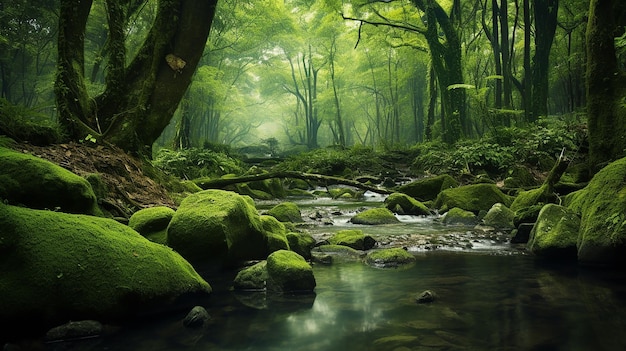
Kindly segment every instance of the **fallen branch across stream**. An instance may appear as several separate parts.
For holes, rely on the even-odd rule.
[[[292,171],[276,171],[278,172],[273,172],[229,178],[220,178],[216,179],[202,178],[194,181],[201,189],[220,189],[230,185],[241,183],[258,181],[276,178],[291,178],[315,181],[322,183],[327,186],[329,185],[336,184],[346,185],[361,189],[370,191],[381,194],[390,194],[395,192],[384,188],[378,188],[378,187],[352,180],[332,176]]]

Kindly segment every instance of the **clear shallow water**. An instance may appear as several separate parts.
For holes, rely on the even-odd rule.
[[[372,268],[357,262],[314,267],[317,286],[315,295],[264,299],[262,294],[235,294],[226,290],[227,281],[214,283],[215,293],[205,304],[213,319],[205,330],[193,331],[183,329],[181,321],[185,314],[162,320],[147,321],[141,326],[119,331],[107,337],[71,345],[65,344],[48,345],[50,349],[99,350],[351,350],[626,350],[626,281],[623,274],[615,271],[588,270],[567,264],[547,266],[536,261],[532,256],[518,255],[509,256],[461,253],[438,252],[418,255],[416,264],[408,268],[387,270]],[[436,292],[439,299],[432,304],[420,305],[413,299],[426,288]],[[266,308],[260,310],[249,306],[255,304]]]
[[[404,245],[418,258],[414,265],[400,269],[381,269],[369,267],[360,262],[341,262],[329,266],[313,265],[317,286],[313,295],[269,297],[262,293],[235,293],[229,289],[235,272],[206,277],[214,289],[213,295],[202,303],[213,317],[204,330],[185,329],[181,322],[187,312],[152,319],[117,329],[103,337],[71,343],[47,344],[46,350],[248,350],[252,351],[315,350],[564,350],[626,350],[626,276],[623,272],[581,268],[572,263],[547,265],[502,242],[463,227],[447,227],[435,222],[433,217],[400,217],[402,223],[388,226],[357,226],[387,246]],[[364,202],[340,202],[328,199],[298,201],[305,214],[317,211],[342,212],[333,216],[334,226],[315,226],[309,229],[315,237],[324,236],[348,227],[358,227],[346,222],[359,208],[380,206],[380,197]],[[414,298],[425,289],[434,291],[439,297],[433,304],[419,305]],[[438,241],[439,249],[425,250],[408,244],[424,239]],[[470,243],[472,247],[445,245],[448,238],[453,243]]]

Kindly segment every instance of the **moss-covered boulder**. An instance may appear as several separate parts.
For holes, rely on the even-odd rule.
[[[303,257],[292,251],[280,250],[269,255],[267,259],[267,275],[268,273],[267,286],[268,290],[272,291],[285,293],[302,292],[311,292],[315,289],[316,283],[312,268]]]
[[[372,225],[388,224],[399,223],[399,221],[391,211],[386,208],[372,208],[359,213],[350,219],[350,222],[355,224]]]
[[[568,208],[580,215],[581,219],[581,225],[578,238],[578,262],[589,264],[616,264],[626,262],[626,158],[622,158],[610,164],[598,172],[584,189],[576,192],[568,196]]]
[[[374,247],[377,241],[370,236],[364,234],[361,230],[355,229],[347,229],[336,232],[333,236],[328,239],[328,242],[332,245],[341,245],[350,247],[357,250],[368,250]]]
[[[316,241],[311,235],[307,233],[294,232],[290,232],[286,234],[289,245],[290,250],[295,252],[307,259],[311,259],[311,250],[315,247]]]
[[[165,244],[167,241],[167,228],[175,213],[174,209],[164,206],[157,206],[139,210],[132,215],[129,220],[128,226],[150,240],[158,243]]]
[[[377,267],[386,268],[390,268],[397,267],[415,262],[415,257],[411,254],[405,250],[401,248],[391,248],[387,249],[374,250],[368,253],[364,261],[369,265]]]
[[[0,147],[0,198],[11,204],[24,206],[36,209],[47,209],[71,213],[98,215],[102,214],[97,205],[97,200],[90,184],[87,180],[57,165],[37,157]]]
[[[395,213],[401,214],[416,215],[429,215],[430,213],[429,209],[425,205],[411,197],[405,194],[401,193],[393,193],[386,198],[384,202],[386,208]]]
[[[235,278],[233,283],[233,287],[238,290],[265,290],[268,278],[267,265],[267,261],[264,260],[253,265],[245,268],[239,271]]]
[[[259,215],[251,198],[232,192],[221,190],[206,190],[190,195],[181,202],[168,227],[167,236],[168,245],[180,253],[183,257],[193,261],[213,261],[230,262],[242,260],[265,259],[269,253],[267,236]]]
[[[2,274],[0,281],[0,313],[2,321],[11,321],[11,329],[32,331],[38,328],[47,328],[71,320],[93,319],[103,321],[120,320],[170,306],[184,296],[210,293],[211,287],[196,272],[192,266],[177,253],[168,247],[151,242],[127,226],[110,219],[97,217],[10,206],[0,203],[0,270]],[[0,334],[8,331],[3,327]]]
[[[457,207],[473,212],[477,214],[481,211],[488,211],[495,203],[502,203],[506,206],[511,205],[511,198],[498,189],[496,185],[490,184],[475,184],[444,190],[438,196],[434,204],[441,212],[445,212],[452,208]]]
[[[279,250],[288,250],[290,249],[288,240],[286,235],[287,231],[285,225],[272,216],[263,215],[259,217],[261,222],[263,232],[266,238],[267,246],[267,252],[270,253]]]
[[[442,216],[441,221],[443,224],[450,225],[458,225],[473,226],[478,224],[479,220],[477,216],[473,212],[464,210],[460,208],[456,207],[451,209]]]
[[[495,203],[492,207],[483,218],[483,223],[487,226],[493,227],[497,229],[509,230],[515,228],[514,223],[515,212],[511,210],[502,203]]]
[[[435,200],[439,193],[444,190],[458,187],[459,183],[455,179],[445,173],[444,175],[420,179],[407,184],[403,185],[398,188],[398,191],[421,201]]]
[[[284,202],[275,206],[267,212],[267,214],[274,217],[281,222],[291,222],[296,223],[303,222],[301,215],[301,211],[295,203],[291,202]]]
[[[529,240],[527,246],[530,252],[538,256],[550,258],[576,259],[577,251],[576,247],[580,222],[580,218],[573,212],[562,206],[553,204],[548,204],[543,207],[539,214],[537,221],[531,231]]]
[[[520,211],[533,206],[539,205],[543,205],[546,199],[545,196],[547,185],[540,186],[542,187],[521,192],[516,196],[510,207],[511,210],[515,212]]]

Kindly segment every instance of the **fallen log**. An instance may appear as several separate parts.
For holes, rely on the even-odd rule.
[[[318,174],[308,173],[293,171],[277,171],[229,178],[220,178],[216,179],[208,178],[201,178],[193,181],[202,189],[220,189],[230,185],[276,178],[291,178],[315,181],[323,184],[327,186],[337,184],[350,186],[361,189],[370,191],[381,194],[390,194],[395,192],[391,190],[374,186],[356,181],[343,178]]]

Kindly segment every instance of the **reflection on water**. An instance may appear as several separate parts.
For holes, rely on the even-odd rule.
[[[544,266],[530,256],[520,255],[512,256],[439,252],[419,255],[416,264],[405,269],[387,270],[372,268],[357,262],[314,267],[317,284],[315,296],[299,297],[268,298],[263,309],[250,308],[218,282],[214,284],[216,292],[206,304],[213,320],[205,330],[195,331],[185,330],[179,319],[146,322],[143,326],[119,332],[107,338],[71,345],[75,350],[368,350],[626,350],[626,337],[622,332],[626,326],[626,281],[622,273],[583,269],[570,265]],[[431,304],[419,305],[413,299],[426,288],[436,292],[439,300]],[[55,350],[62,346],[51,345]]]

